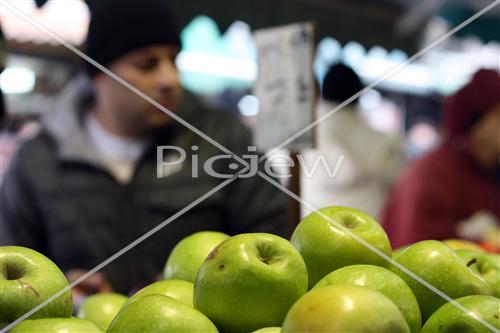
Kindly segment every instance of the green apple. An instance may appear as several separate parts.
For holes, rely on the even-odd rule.
[[[342,267],[357,264],[367,264],[388,267],[389,263],[371,250],[331,223],[322,214],[350,231],[389,257],[391,257],[391,245],[383,228],[371,217],[357,209],[337,206],[321,208],[318,212],[314,212],[307,216],[299,223],[292,236],[291,241],[303,257],[309,273],[309,288],[313,287],[319,280],[329,273]]]
[[[126,296],[115,293],[103,293],[99,294],[95,294],[90,296],[82,303],[78,312],[78,317],[84,319],[91,321],[104,331],[105,331],[122,306],[129,299]]]
[[[189,281],[194,283],[200,266],[211,251],[220,243],[229,238],[229,235],[220,232],[206,231],[202,231],[193,234],[181,240],[172,250],[167,260],[164,270],[164,279],[179,279]]]
[[[500,256],[496,254],[490,253],[473,251],[465,250],[456,250],[456,253],[462,258],[463,258],[468,266],[483,277],[489,285],[492,291],[492,295],[496,297],[500,297]]]
[[[450,248],[442,242],[433,240],[426,240],[414,244],[400,254],[395,260],[400,264],[445,294],[453,299],[476,294],[483,294],[487,295],[491,294],[491,290],[486,281],[467,266],[465,262]],[[391,266],[391,270],[403,278],[411,289],[418,300],[422,316],[423,322],[435,311],[441,306],[446,303],[446,300],[395,266]]]
[[[145,287],[132,296],[130,300],[147,295],[154,294],[160,294],[165,295],[171,297],[188,305],[193,307],[193,292],[194,286],[192,282],[181,280],[162,280]]]
[[[103,331],[90,321],[78,318],[45,318],[43,319],[27,320],[22,322],[11,330],[10,333],[102,333]]]
[[[125,333],[182,332],[196,332],[217,333],[218,331],[214,325],[207,317],[197,310],[183,303],[165,295],[153,294],[139,297],[125,304],[108,328],[107,333]]]
[[[6,326],[52,296],[68,286],[68,282],[65,276],[55,264],[49,259],[43,255],[29,248],[13,246],[2,246],[0,252],[0,328]],[[68,289],[65,293],[42,308],[31,316],[30,319],[53,317],[70,317],[72,313],[72,297],[71,290]]]
[[[222,332],[250,332],[263,327],[280,326],[288,310],[297,299],[307,291],[307,271],[305,263],[298,252],[290,242],[278,236],[264,233],[239,234],[223,242],[213,250],[201,267],[194,288],[194,306],[210,318]]]
[[[442,241],[451,248],[455,250],[468,250],[481,252],[485,252],[485,251],[482,247],[477,244],[470,241],[465,240],[461,239],[448,239]]]
[[[453,304],[448,303],[439,308],[427,321],[422,329],[421,333],[489,333],[493,331],[481,323],[476,319],[479,318],[500,330],[500,300],[494,296],[477,295],[473,295],[457,299],[456,302],[464,307],[468,310],[466,313]]]
[[[416,333],[420,332],[421,326],[421,316],[418,303],[412,291],[402,278],[385,268],[371,265],[352,265],[337,270],[327,275],[315,285],[313,289],[324,287],[330,285],[355,285],[372,289],[382,293],[390,299],[400,310],[409,326],[412,333]]]
[[[396,258],[401,253],[409,247],[409,245],[405,246],[403,246],[398,248],[394,250],[393,249],[392,256],[394,258]]]
[[[283,333],[294,332],[315,332],[344,333],[348,332],[365,333],[371,332],[384,333],[410,333],[409,327],[400,311],[392,301],[380,292],[368,288],[350,285],[332,285],[312,290],[300,298],[290,309],[284,321],[282,328]]]
[[[265,327],[267,328],[262,328],[257,330],[251,333],[281,333],[281,327]]]

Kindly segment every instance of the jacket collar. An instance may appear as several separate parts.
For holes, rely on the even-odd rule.
[[[83,113],[85,109],[84,103],[92,93],[90,82],[87,77],[83,75],[79,75],[68,83],[60,94],[60,98],[56,101],[54,109],[43,115],[42,122],[44,128],[56,142],[57,151],[58,157],[62,160],[73,160],[90,162],[94,164],[100,164],[97,152],[90,143],[90,139],[83,127]]]

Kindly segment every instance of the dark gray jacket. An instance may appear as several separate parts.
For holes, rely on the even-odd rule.
[[[63,103],[64,107],[52,112],[43,130],[33,139],[21,146],[4,179],[0,192],[0,218],[1,244],[27,246],[46,254],[64,271],[75,268],[91,269],[222,182],[223,180],[209,176],[201,171],[198,178],[192,178],[190,156],[179,171],[167,177],[157,179],[156,170],[157,159],[156,146],[173,145],[183,147],[188,152],[193,145],[198,146],[199,164],[220,151],[210,143],[179,124],[172,125],[160,133],[138,163],[131,181],[125,185],[115,180],[95,155],[81,126],[79,100],[68,94]],[[231,234],[259,231],[287,235],[287,200],[283,193],[258,176],[246,179],[238,179],[199,204],[103,270],[117,290],[124,293],[151,281],[161,272],[170,250],[181,238],[200,230],[217,230]],[[251,141],[251,134],[236,118],[204,107],[193,96],[187,95],[177,113],[221,144],[240,156],[246,153]],[[216,165],[219,171],[228,171],[226,162]]]

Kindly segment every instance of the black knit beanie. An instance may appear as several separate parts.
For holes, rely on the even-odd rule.
[[[322,95],[323,99],[340,103],[344,102],[364,88],[359,76],[355,73],[353,69],[341,63],[338,63],[331,66],[323,80],[322,91]]]
[[[91,9],[91,17],[86,42],[86,51],[87,55],[102,65],[106,67],[114,61],[131,51],[157,44],[181,46],[180,33],[167,0],[99,0]],[[89,63],[85,64],[90,77],[100,71]]]

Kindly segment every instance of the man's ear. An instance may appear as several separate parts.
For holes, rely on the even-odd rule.
[[[89,96],[93,97],[87,102],[92,102],[92,104],[95,104],[100,97],[98,96],[101,95],[107,91],[107,86],[109,86],[109,83],[107,83],[107,80],[110,79],[107,75],[101,72],[98,73],[94,73],[90,78],[91,86],[91,91],[93,93]]]
[[[96,88],[102,87],[105,83],[106,80],[110,78],[104,73],[99,71],[99,72],[93,74],[90,78],[90,80],[93,86]]]

